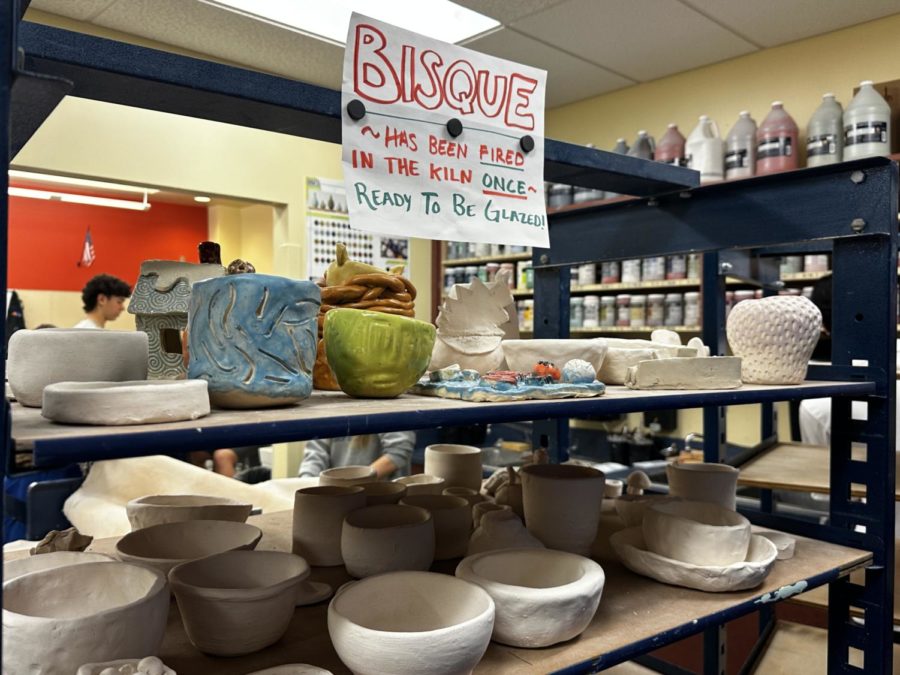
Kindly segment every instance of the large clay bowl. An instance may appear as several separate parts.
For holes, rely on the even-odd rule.
[[[407,493],[407,487],[404,483],[379,481],[377,482],[371,482],[360,484],[364,491],[367,506],[381,505],[386,504],[397,504]]]
[[[361,485],[376,480],[376,472],[371,466],[355,465],[335,467],[322,471],[319,476],[319,485],[324,486],[334,485],[335,486],[348,486]]]
[[[157,525],[134,531],[121,538],[116,544],[116,553],[121,560],[152,567],[166,574],[177,564],[233,550],[255,548],[262,535],[261,529],[248,524],[224,521],[195,520]]]
[[[393,572],[371,577],[343,586],[330,603],[328,610],[328,628],[333,645],[343,663],[356,675],[462,675],[471,673],[487,649],[494,623],[494,600],[479,586],[448,575],[425,572]]]
[[[159,524],[197,520],[216,520],[238,522],[246,522],[253,505],[229,498],[199,495],[150,495],[130,500],[126,505],[126,512],[133,531]]]
[[[444,478],[446,487],[461,487],[468,488],[477,492],[481,489],[482,475],[482,452],[480,448],[474,446],[454,444],[435,444],[426,446],[424,454],[424,474],[436,476]]]
[[[26,574],[72,565],[102,562],[116,562],[111,558],[103,554],[89,552],[69,551],[57,551],[4,562],[3,566],[3,579],[4,583]]]
[[[231,551],[178,565],[169,572],[169,580],[176,597],[187,635],[196,648],[206,653],[221,656],[231,656],[251,653],[267,647],[281,638],[287,629],[294,612],[298,588],[311,570],[303,558],[289,553],[272,551]]]
[[[3,672],[11,674],[71,675],[81,664],[127,658],[139,654],[155,654],[159,650],[165,631],[170,601],[165,577],[154,569],[123,563],[96,562],[61,567],[23,575],[4,584],[2,622],[3,650]]]
[[[513,646],[532,648],[549,646],[575,637],[584,631],[592,619],[598,607],[605,581],[604,571],[597,563],[585,557],[565,552],[533,548],[488,551],[464,558],[456,570],[456,576],[483,587],[495,601],[496,611],[493,640]]]
[[[673,501],[651,505],[644,514],[642,530],[649,550],[663,557],[700,566],[725,566],[745,560],[750,542],[751,529],[749,520],[734,511],[714,504],[703,502]]]
[[[341,541],[341,552],[348,574],[360,578],[387,572],[405,570],[428,570],[433,561],[435,553],[435,529],[431,514],[424,508],[394,504],[386,504],[361,508],[347,515],[342,528]]]

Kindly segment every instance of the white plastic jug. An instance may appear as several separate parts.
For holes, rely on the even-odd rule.
[[[701,176],[701,183],[708,183],[722,180],[724,175],[724,142],[720,135],[716,123],[707,116],[702,114],[697,125],[689,135],[686,144],[686,159],[689,167],[700,172]]]
[[[890,154],[890,107],[883,97],[874,89],[873,82],[868,80],[860,83],[860,88],[843,113],[844,137],[844,146],[843,159],[847,160],[886,155]]]

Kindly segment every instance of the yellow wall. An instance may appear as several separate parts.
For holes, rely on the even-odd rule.
[[[49,323],[61,328],[72,327],[85,317],[82,307],[81,293],[77,291],[16,290],[23,303],[26,328],[33,328],[44,323]],[[107,323],[107,329],[124,330],[136,330],[134,316],[125,310],[116,321]]]
[[[259,204],[247,206],[213,205],[208,209],[209,237],[220,244],[222,261],[225,265],[237,258],[241,258],[252,263],[258,273],[275,274],[273,257],[274,245],[274,233],[276,225],[276,207],[269,205]]]

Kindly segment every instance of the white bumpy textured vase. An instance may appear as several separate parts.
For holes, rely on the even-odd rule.
[[[805,379],[808,362],[821,332],[822,322],[821,311],[809,300],[801,296],[774,296],[756,300],[745,300],[735,305],[729,314],[726,327],[728,341],[734,354],[742,358],[742,379],[744,383],[757,384],[799,384]]]

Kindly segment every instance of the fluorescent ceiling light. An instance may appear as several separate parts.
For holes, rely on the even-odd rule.
[[[209,203],[211,200],[211,198],[207,196],[196,196],[193,198],[195,202],[202,203]]]
[[[94,180],[17,170],[8,170],[9,177],[23,180],[34,181],[81,187],[140,194],[157,194],[157,189]]]
[[[53,192],[17,187],[8,187],[8,194],[12,196],[62,202],[144,211],[150,210],[151,206],[147,200],[147,196],[145,192],[143,202],[107,198],[95,196]]]
[[[202,0],[203,2],[286,28],[329,40],[341,45],[345,44],[351,13],[355,11],[382,21],[444,42],[457,43],[500,26],[500,22],[448,0],[328,0],[324,2],[308,0]]]

